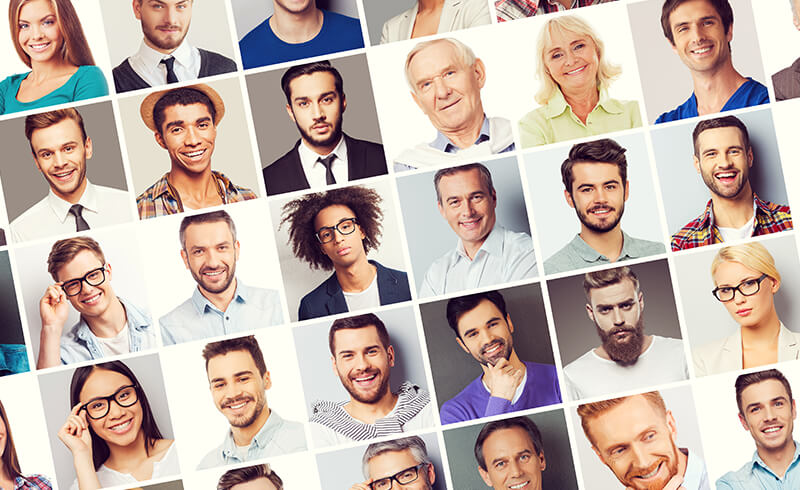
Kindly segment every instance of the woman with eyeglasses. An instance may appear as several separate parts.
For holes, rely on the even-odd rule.
[[[163,438],[150,407],[144,389],[130,369],[119,360],[76,368],[73,375],[70,388],[71,413],[57,435],[71,452],[77,477],[70,488],[74,490],[91,490],[173,475],[179,472],[178,459],[173,440]]]
[[[712,260],[711,273],[716,287],[711,292],[716,300],[722,304],[739,326],[731,336],[694,349],[694,364],[696,375],[707,375],[753,367],[800,358],[800,334],[788,330],[780,320],[775,307],[774,296],[781,286],[781,277],[769,252],[760,242],[723,247]]]
[[[45,476],[36,474],[27,476],[23,476],[18,459],[8,419],[2,402],[0,402],[0,442],[1,448],[0,463],[2,470],[0,473],[0,488],[5,489],[18,489],[27,490],[40,489],[51,489],[51,483]]]

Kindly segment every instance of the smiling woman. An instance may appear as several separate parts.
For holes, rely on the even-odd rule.
[[[0,402],[0,488],[17,489],[51,489],[51,485],[48,479],[41,475],[36,475],[24,476],[22,475],[8,419],[4,408],[2,402]]]

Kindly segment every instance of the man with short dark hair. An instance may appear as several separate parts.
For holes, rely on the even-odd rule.
[[[290,67],[280,81],[287,101],[286,110],[290,118],[296,125],[301,137],[290,151],[262,170],[268,195],[272,195],[304,189],[320,189],[332,184],[357,180],[387,173],[386,163],[382,145],[368,141],[356,139],[344,134],[342,126],[343,116],[347,105],[341,74],[326,60]]]
[[[506,490],[510,488],[524,488],[528,490],[542,490],[542,473],[546,468],[546,461],[541,433],[535,423],[529,417],[514,417],[488,423],[481,430],[475,442],[474,453],[479,467],[478,470],[486,485],[496,490]]]
[[[365,482],[353,484],[350,490],[368,490],[401,488],[405,490],[432,490],[436,477],[435,468],[427,452],[426,444],[423,439],[417,436],[411,436],[403,438],[370,444],[367,448],[362,459],[362,466]]]
[[[233,469],[228,471],[221,476],[217,486],[217,490],[283,490],[283,483],[281,478],[271,469],[268,463],[258,465]]]

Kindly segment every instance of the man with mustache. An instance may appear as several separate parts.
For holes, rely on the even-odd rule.
[[[506,309],[504,298],[497,290],[450,299],[447,304],[447,320],[456,335],[456,341],[463,351],[474,358],[484,372],[451,399],[444,402],[440,411],[441,424],[447,424],[518,411],[562,402],[555,365],[523,361],[519,359],[513,344],[514,325]]]
[[[343,89],[343,81],[340,72],[326,60],[316,62],[291,67],[282,75],[281,84],[287,101],[286,110],[290,118],[296,125],[301,137],[291,150],[274,162],[263,169],[263,175],[268,195],[272,195],[304,189],[321,189],[331,184],[342,183],[388,173],[382,145],[368,141],[353,138],[343,133],[342,122],[347,103]]]
[[[660,392],[654,391],[635,395],[580,405],[577,410],[584,433],[598,457],[610,469],[625,488],[631,490],[710,490],[705,464],[697,454],[676,446],[677,432],[676,421],[671,411],[667,410]]]
[[[395,363],[395,351],[384,323],[374,313],[338,319],[331,326],[328,339],[333,370],[349,395],[349,400],[341,402],[317,401],[312,408],[311,433],[317,447],[327,446],[375,438],[397,433],[429,428],[436,424],[436,416],[427,391],[409,381],[403,382],[394,393],[390,386],[390,372]]]
[[[624,266],[585,274],[583,284],[587,302],[585,307],[589,319],[594,323],[602,344],[588,352],[564,367],[564,379],[570,396],[574,400],[634,389],[649,385],[661,384],[688,379],[688,372],[682,340],[644,334],[643,316],[644,298],[637,277],[630,267]]]
[[[236,71],[236,65],[233,60],[220,54],[192,46],[186,39],[191,21],[194,0],[132,0],[133,15],[140,21],[144,39],[138,51],[121,62],[112,72],[117,93],[184,81]]]
[[[544,268],[548,274],[647,256],[665,252],[662,243],[635,238],[622,231],[620,223],[629,193],[629,184],[627,177],[626,149],[610,139],[601,139],[595,141],[573,145],[561,168],[562,180],[565,187],[564,196],[568,205],[574,209],[581,224],[581,231],[565,246],[545,261]]]
[[[205,360],[210,392],[216,407],[228,420],[230,427],[222,444],[208,453],[199,464],[198,470],[223,465],[256,460],[271,456],[277,456],[306,449],[305,432],[302,423],[282,419],[274,409],[268,407],[265,391],[271,387],[272,382],[260,348],[255,338],[251,335],[243,337],[224,340],[207,344],[201,353]]]
[[[672,236],[671,247],[673,251],[686,249],[793,229],[790,207],[773,203],[760,199],[752,189],[749,177],[754,157],[747,129],[743,122],[733,115],[700,121],[693,130],[694,166],[712,194],[703,213]]]
[[[240,244],[236,238],[236,227],[231,217],[223,209],[209,213],[186,216],[181,222],[179,234],[182,247],[180,254],[186,267],[198,285],[191,297],[161,318],[160,323],[163,343],[167,345],[249,330],[283,323],[279,293],[274,290],[248,286],[236,277],[236,265],[239,256]]]

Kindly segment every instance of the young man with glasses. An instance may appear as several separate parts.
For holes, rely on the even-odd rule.
[[[42,325],[37,369],[44,368],[154,348],[156,344],[149,314],[134,304],[118,297],[111,286],[112,270],[97,242],[90,237],[76,237],[58,241],[54,244],[48,257],[48,271],[56,282],[48,287],[39,304]],[[80,320],[61,337],[69,314],[68,300],[80,315]]]
[[[405,490],[431,490],[436,477],[434,466],[427,454],[425,442],[419,436],[412,436],[399,439],[369,444],[362,459],[362,465],[365,481],[353,485],[350,490],[392,490],[396,488],[401,488]]]
[[[324,282],[301,299],[297,319],[302,320],[411,300],[407,276],[405,272],[385,267],[376,261],[367,259],[367,252],[379,246],[383,213],[379,205],[382,199],[375,190],[359,186],[354,186],[321,193],[310,194],[287,203],[283,208],[283,218],[281,224],[289,222],[289,235],[295,257],[308,263],[312,269],[334,270],[333,274]]]

